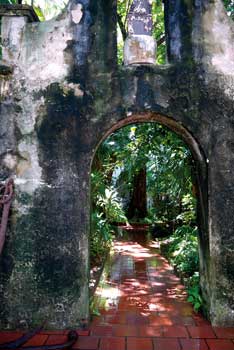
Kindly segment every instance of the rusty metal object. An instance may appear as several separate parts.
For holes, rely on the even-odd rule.
[[[0,209],[2,206],[2,212],[0,226],[0,255],[1,255],[5,241],[6,232],[9,214],[10,208],[12,202],[14,189],[14,183],[12,178],[8,179],[4,185],[0,185]]]
[[[43,329],[43,325],[31,331],[26,334],[22,335],[21,337],[14,341],[8,342],[0,345],[0,349],[11,350],[11,349],[15,349],[19,348],[28,341],[34,336],[38,333]]]
[[[78,335],[76,331],[72,330],[74,331],[70,331],[67,336],[67,342],[60,344],[50,345],[46,345],[30,347],[23,347],[23,350],[59,350],[68,349],[72,348],[72,347],[78,339]]]
[[[0,349],[11,350],[19,349],[30,350],[61,350],[70,349],[75,343],[78,339],[78,335],[76,331],[70,331],[67,336],[67,342],[60,344],[49,345],[33,346],[26,346],[22,347],[26,342],[32,338],[42,330],[43,326],[42,326],[24,335],[18,339],[14,341],[3,344],[0,345]]]

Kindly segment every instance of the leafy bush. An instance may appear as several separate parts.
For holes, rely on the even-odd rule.
[[[184,195],[182,199],[182,211],[176,218],[176,220],[180,220],[185,224],[192,224],[196,222],[195,208],[196,204],[196,199],[191,195],[193,194],[189,193],[185,195]]]
[[[195,272],[199,270],[198,242],[197,237],[197,228],[193,228],[186,225],[184,225],[176,229],[171,239],[169,251],[170,259],[172,263],[178,271],[186,276],[192,276]]]
[[[97,197],[97,206],[102,209],[102,210],[105,215],[106,219],[110,222],[127,222],[127,219],[125,215],[119,200],[117,193],[115,189],[111,187],[106,187],[105,190],[104,195],[100,193]]]
[[[111,226],[108,222],[107,219],[103,218],[103,213],[98,213],[96,210],[92,215],[91,225],[90,244],[90,256],[91,266],[99,265],[102,264],[103,260],[105,257],[111,245],[112,241],[112,234],[113,232]]]
[[[189,296],[187,300],[193,304],[194,305],[194,309],[196,312],[200,310],[202,308],[203,304],[203,299],[202,299],[200,287],[199,282],[199,273],[197,272],[195,272],[193,276],[190,277],[187,281],[187,288],[188,296]]]
[[[194,305],[194,310],[196,311],[200,310],[203,305],[199,282],[199,262],[198,249],[197,228],[192,227],[188,225],[185,225],[178,227],[169,240],[169,245],[167,249],[165,249],[167,258],[169,259],[172,264],[182,277],[187,289],[188,295],[188,301]]]
[[[105,174],[98,170],[94,170],[91,175],[92,187],[92,195],[93,213],[91,217],[90,249],[90,258],[91,266],[98,265],[102,264],[110,248],[113,238],[113,234],[114,232],[111,223],[116,221],[127,222],[127,219],[121,206],[120,201],[117,195],[117,191],[110,186],[106,186],[106,181]]]

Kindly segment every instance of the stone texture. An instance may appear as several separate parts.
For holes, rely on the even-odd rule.
[[[10,226],[3,254],[0,258],[0,328],[29,327],[48,319],[48,328],[64,328],[77,326],[79,319],[88,317],[88,288],[89,258],[88,245],[90,221],[90,169],[93,157],[100,142],[110,133],[120,127],[135,122],[154,121],[165,125],[180,135],[189,146],[195,159],[198,188],[198,222],[200,230],[200,249],[201,283],[208,316],[214,325],[234,325],[234,305],[233,294],[234,284],[233,261],[234,193],[233,146],[234,124],[233,116],[234,72],[233,24],[226,15],[220,0],[206,1],[165,0],[166,29],[169,65],[161,66],[118,67],[116,56],[116,1],[72,0],[65,11],[55,19],[42,23],[25,23],[17,18],[18,32],[14,34],[10,42],[5,41],[3,55],[14,71],[7,76],[9,83],[9,93],[4,95],[1,102],[0,149],[1,179],[11,175],[15,177],[15,197]]]

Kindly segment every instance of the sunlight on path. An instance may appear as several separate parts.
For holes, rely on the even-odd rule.
[[[158,252],[158,247],[156,243],[147,245],[142,238],[144,238],[144,233],[132,234],[133,239],[130,241],[115,241],[114,246],[114,256],[109,275],[105,283],[97,289],[96,296],[96,305],[99,309],[101,316],[94,319],[94,324],[115,324],[115,323],[136,325],[141,324],[160,325],[185,325],[208,324],[200,315],[194,314],[192,306],[186,301],[187,295],[184,287],[174,273],[172,268],[168,263]]]
[[[78,350],[234,350],[234,328],[223,328],[213,327],[200,315],[194,313],[191,305],[186,301],[187,295],[183,285],[173,272],[172,268],[168,263],[159,253],[159,248],[156,243],[147,244],[143,231],[131,232],[131,240],[121,241],[114,241],[114,256],[108,270],[104,270],[104,276],[96,292],[96,307],[99,311],[99,316],[94,316],[89,329],[78,329],[79,339],[71,349]],[[67,331],[60,331],[43,331],[34,338],[33,342],[27,342],[26,346],[47,344],[58,344],[67,340]],[[16,332],[0,332],[0,344],[18,338],[20,334]]]

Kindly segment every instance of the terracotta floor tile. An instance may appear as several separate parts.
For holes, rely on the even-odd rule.
[[[102,315],[98,316],[92,317],[92,322],[91,320],[92,326],[103,324],[101,323],[105,322],[105,316]],[[112,314],[111,317],[113,317]]]
[[[99,339],[98,337],[93,337],[89,336],[91,337],[80,337],[73,347],[72,349],[87,350],[96,350],[98,349]]]
[[[169,317],[165,316],[161,316],[157,315],[159,316],[151,316],[149,317],[150,325],[155,326],[169,326],[173,325],[173,319]]]
[[[188,333],[186,329],[186,327],[182,326],[170,326],[166,327],[163,327],[163,335],[165,338],[169,338],[173,337],[178,338],[188,338]]]
[[[121,301],[118,306],[118,310],[123,311],[137,311],[137,307],[136,305],[132,305],[127,302],[122,303]]]
[[[36,335],[30,339],[27,343],[24,344],[24,346],[37,346],[44,345],[46,342],[49,336],[44,334],[38,334]],[[63,335],[59,336],[58,337],[63,337]],[[55,337],[57,337],[57,336],[56,334]]]
[[[110,337],[112,338],[107,337],[109,338],[102,338],[100,344],[100,350],[125,350],[125,338],[118,337],[116,338]]]
[[[126,313],[121,314],[123,315],[107,315],[105,318],[105,323],[110,324],[124,324],[128,323],[126,321]]]
[[[234,344],[231,340],[215,339],[207,339],[207,343],[209,347],[210,350],[234,350]]]
[[[153,346],[152,339],[146,338],[136,338],[132,337],[134,338],[127,338],[127,350],[153,350]]]
[[[113,336],[118,336],[122,337],[129,336],[129,337],[134,336],[136,337],[137,336],[139,331],[138,332],[138,327],[133,326],[119,325],[113,325]]]
[[[174,275],[172,267],[168,263],[166,259],[157,254],[152,253],[146,246],[142,246],[133,240],[128,242],[120,241],[115,242],[117,249],[121,249],[121,253],[118,255],[117,259],[120,264],[119,273],[119,288],[121,296],[115,310],[109,314],[102,312],[103,319],[99,324],[113,325],[113,336],[122,337],[143,337],[188,338],[189,336],[186,326],[194,327],[198,324],[207,325],[200,314],[194,316],[192,305],[186,301],[187,295],[184,286],[180,283],[180,279]],[[208,328],[205,333],[200,333],[200,336],[215,337],[214,333],[208,332]],[[101,333],[94,330],[92,334],[99,335],[103,335]],[[178,343],[172,340],[172,343],[177,347]],[[106,335],[111,336],[107,330]],[[195,331],[191,327],[191,333]],[[195,333],[192,334],[195,338]],[[155,261],[157,268],[155,268]]]
[[[204,339],[180,339],[181,347],[182,345],[182,350],[208,350],[208,347]]]
[[[98,310],[100,314],[105,316],[106,315],[114,315],[116,313],[116,309],[111,308],[107,309],[104,309],[102,308]],[[101,316],[96,316],[99,317]]]
[[[112,326],[94,326],[96,327],[92,327],[90,331],[90,334],[94,336],[112,336]]]
[[[193,307],[189,304],[185,305],[181,306],[183,305],[175,305],[175,307],[179,312],[181,316],[192,316],[193,314]]]
[[[161,337],[162,335],[162,330],[160,326],[156,327],[158,326],[152,327],[154,326],[143,326],[139,327],[139,336],[144,337]]]
[[[89,329],[87,330],[83,330],[80,329],[76,330],[76,331],[79,337],[80,336],[88,336],[90,334],[90,330]]]
[[[201,314],[194,314],[191,304],[186,301],[187,295],[178,277],[174,275],[172,268],[164,258],[139,243],[135,242],[135,238],[143,237],[137,232],[132,240],[126,242],[114,241],[117,257],[110,274],[110,285],[116,289],[120,295],[108,309],[100,308],[100,315],[93,318],[89,335],[88,331],[78,331],[80,337],[74,346],[74,350],[205,350],[234,350],[234,344],[231,340],[234,336],[234,329],[218,328],[212,329],[209,322],[204,319]],[[60,344],[67,340],[65,336],[68,331],[49,332],[43,331],[32,341],[32,345],[45,343],[50,344]],[[0,337],[0,343],[16,339],[20,336],[18,332],[1,332]],[[97,306],[99,301],[106,302],[109,298],[102,296],[97,296]]]
[[[145,317],[139,314],[127,314],[125,319],[126,323],[126,324],[131,325],[145,325],[149,324],[149,320],[148,317]]]
[[[194,312],[192,316],[197,326],[211,325],[209,321],[204,318],[201,314],[196,314]]]
[[[70,331],[68,330],[52,330],[54,331],[50,330],[43,330],[39,333],[41,334],[52,335],[64,335],[68,333]]]
[[[174,339],[158,338],[153,340],[154,345],[154,349],[157,350],[181,350],[181,348],[178,339]]]
[[[230,328],[229,326],[229,328],[213,327],[214,331],[216,334],[218,338],[234,339],[234,327]]]
[[[182,322],[181,324],[188,326],[195,326],[196,324],[192,316],[186,316],[182,317]]]
[[[188,326],[187,328],[191,337],[194,338],[216,338],[216,336],[214,332],[212,327],[210,326]]]
[[[46,342],[46,345],[60,344],[64,343],[68,341],[68,339],[66,335],[49,335],[49,336]]]
[[[22,333],[18,332],[0,332],[0,344],[7,343],[13,341],[17,339],[21,336],[22,336]]]

